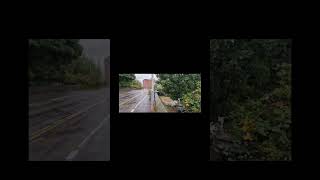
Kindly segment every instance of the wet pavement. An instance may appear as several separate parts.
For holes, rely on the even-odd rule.
[[[149,91],[148,89],[120,89],[119,92],[119,112],[151,112],[151,101]]]
[[[29,160],[34,161],[106,161],[110,160],[110,105],[109,88],[103,88],[96,90],[77,91],[65,93],[48,94],[48,96],[41,94],[41,96],[33,95],[29,98]],[[30,115],[34,110],[39,112]]]

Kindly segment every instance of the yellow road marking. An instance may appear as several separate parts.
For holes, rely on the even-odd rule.
[[[37,138],[41,135],[47,132],[61,124],[65,121],[73,118],[87,111],[97,105],[102,103],[107,100],[102,100],[104,101],[101,101],[86,108],[80,111],[69,116],[63,118],[57,121],[53,124],[46,126],[48,127],[43,128],[36,132],[32,134],[30,138],[29,137],[29,141],[32,141]]]

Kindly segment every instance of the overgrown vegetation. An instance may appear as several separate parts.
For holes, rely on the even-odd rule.
[[[231,135],[234,146],[224,150],[223,155],[225,160],[291,160],[291,59],[291,44],[290,40],[284,39],[279,40],[249,39],[220,39],[218,40],[211,40],[210,45],[211,52],[210,56],[211,68],[211,73],[210,77],[211,85],[211,120],[216,122],[219,116],[226,117],[226,122],[231,124],[230,128],[225,130]]]
[[[67,84],[79,84],[84,88],[96,87],[100,85],[101,83],[101,73],[98,67],[85,57],[81,57],[77,59],[72,61],[71,64],[67,65],[64,70],[65,77],[64,78],[64,83]]]
[[[83,87],[95,87],[101,84],[101,73],[97,67],[86,57],[81,56],[83,49],[79,43],[79,39],[29,39],[29,67],[28,72],[30,85],[47,85],[55,83],[66,84],[75,84],[80,85]]]
[[[160,95],[165,95],[170,97],[175,100],[181,99],[182,101],[182,105],[184,106],[184,110],[187,112],[200,112],[201,110],[201,79],[200,74],[157,74],[158,79],[156,87],[156,90],[158,90]]]
[[[136,78],[134,74],[119,74],[119,87],[122,88],[127,88],[125,87],[132,88],[140,89],[142,88],[142,84],[139,81],[134,78]]]
[[[182,100],[184,107],[186,112],[201,112],[201,85],[200,81],[198,81],[194,84],[196,84],[196,89],[183,95]]]

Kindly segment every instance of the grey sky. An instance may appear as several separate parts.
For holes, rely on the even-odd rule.
[[[79,43],[83,46],[84,50],[85,53],[91,57],[108,57],[110,54],[110,40],[108,39],[80,39],[80,41]]]
[[[153,74],[135,74],[137,80],[138,80],[142,83],[144,79],[151,79],[151,75]],[[158,79],[154,73],[154,78],[157,80]]]
[[[80,39],[79,43],[83,48],[83,55],[87,56],[100,70],[102,74],[102,76],[101,80],[104,81],[105,79],[105,59],[109,57],[110,55],[110,40],[108,39]]]

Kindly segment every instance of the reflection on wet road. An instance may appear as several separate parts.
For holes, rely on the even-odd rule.
[[[65,92],[58,92],[54,94],[29,94],[29,117],[28,121],[29,125],[29,161],[36,161],[110,161],[110,155],[110,91],[108,87],[94,90],[84,90]]]
[[[120,89],[119,94],[119,112],[151,112],[151,103],[150,99],[149,90],[147,89],[138,89],[140,90],[134,89]]]

